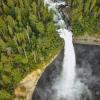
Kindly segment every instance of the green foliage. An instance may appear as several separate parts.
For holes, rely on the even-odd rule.
[[[43,22],[40,22],[36,23],[36,30],[39,30],[37,31],[41,34],[40,35],[44,33],[45,30]]]
[[[7,4],[9,7],[13,7],[14,5],[14,0],[7,0]]]
[[[73,34],[78,36],[79,35],[89,34],[96,35],[100,35],[100,27],[99,29],[100,25],[100,7],[99,3],[100,4],[99,0],[67,0],[65,1],[69,2],[70,5],[71,3],[71,23],[73,30],[75,34]]]
[[[11,98],[11,96],[8,92],[4,90],[0,90],[0,98],[2,98],[2,100],[8,99],[7,100]]]
[[[43,61],[48,61],[51,59],[51,55],[54,56],[56,52],[60,49],[63,42],[60,38],[58,34],[56,32],[56,27],[54,26],[53,17],[52,11],[49,11],[46,5],[45,7],[42,0],[0,0],[0,99],[4,100],[7,99],[13,98],[14,89],[16,86],[21,80],[27,74],[33,69],[37,69],[38,68],[38,64],[41,64],[45,62]]]

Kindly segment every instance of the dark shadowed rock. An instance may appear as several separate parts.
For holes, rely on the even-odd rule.
[[[80,80],[82,82],[87,85],[90,90],[91,90],[93,98],[93,100],[100,100],[100,46],[92,45],[87,45],[75,44],[74,47],[75,45],[76,59],[77,59],[76,62],[77,62],[76,69],[77,76]],[[52,64],[49,65],[38,82],[38,83],[35,90],[33,94],[33,99],[31,100],[56,100],[54,99],[55,91],[51,89],[53,88],[51,88],[54,81],[57,77],[59,77],[60,74],[62,69],[63,56],[63,54],[64,56],[63,51],[62,51]],[[62,100],[64,100],[63,98]]]

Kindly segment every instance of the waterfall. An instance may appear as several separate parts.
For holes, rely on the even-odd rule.
[[[66,24],[63,19],[62,16],[61,12],[58,9],[60,5],[65,5],[65,2],[60,0],[44,0],[44,3],[48,5],[48,8],[53,10],[54,12],[54,21],[57,27],[58,27],[57,32],[59,33],[60,37],[64,39],[65,44],[64,49],[64,54],[63,67],[61,75],[56,79],[52,87],[56,92],[55,96],[54,96],[53,100],[91,100],[91,94],[87,86],[83,85],[85,84],[79,81],[81,80],[77,79],[76,74],[75,68],[76,66],[76,61],[74,49],[72,41],[72,32],[66,28]]]

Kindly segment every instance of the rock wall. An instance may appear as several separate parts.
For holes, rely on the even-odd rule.
[[[84,81],[84,84],[88,85],[88,87],[91,91],[92,92],[93,100],[100,100],[100,45],[92,45],[80,44],[76,44],[75,47],[77,61],[76,70],[77,76],[83,83]]]
[[[94,100],[100,100],[100,46],[94,45],[77,44],[74,44],[75,48],[76,57],[77,61],[75,62],[77,62],[76,69],[77,76],[80,80],[82,82],[87,85],[88,85],[88,86],[92,93],[93,99]],[[54,61],[53,62],[53,63],[48,66],[38,82],[32,97],[32,100],[52,100],[52,96],[54,93],[54,92],[51,87],[52,87],[52,85],[57,77],[59,77],[60,74],[62,69],[63,53],[62,51],[58,58]]]

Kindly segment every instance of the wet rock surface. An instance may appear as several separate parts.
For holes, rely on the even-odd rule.
[[[77,76],[80,80],[82,82],[87,85],[90,90],[91,90],[93,98],[93,100],[100,100],[100,46],[92,45],[74,44],[75,48],[76,58],[77,59],[76,62],[77,62],[76,69]],[[53,84],[55,79],[60,75],[62,69],[62,65],[64,54],[63,49],[62,51],[58,56],[47,68],[38,82],[38,83],[35,90],[33,94],[32,100],[54,100],[52,99],[55,92],[51,88]]]
[[[77,77],[80,78],[81,81],[85,83],[92,92],[93,98],[93,100],[100,100],[100,46],[94,45],[83,45],[77,44],[76,46],[75,44],[76,58],[77,58],[76,63],[77,61],[76,69]]]

